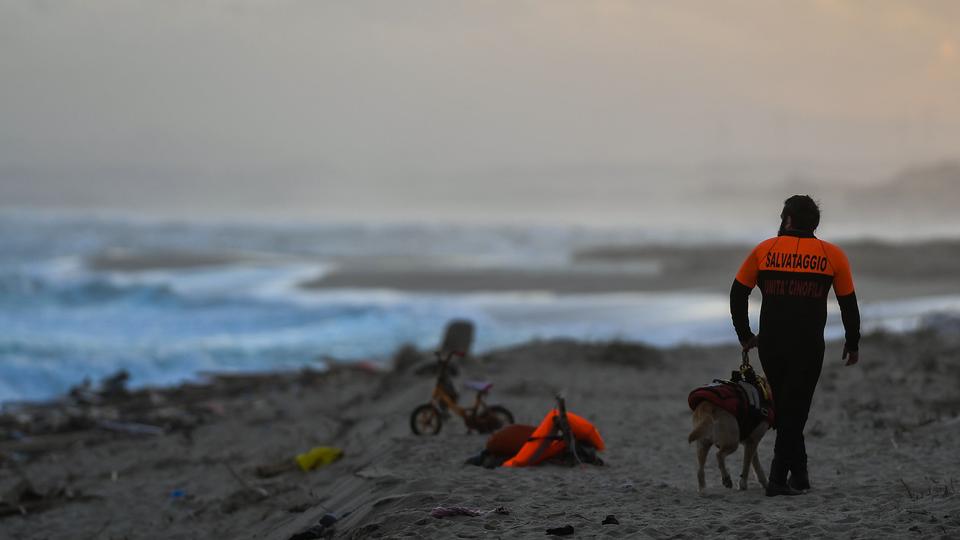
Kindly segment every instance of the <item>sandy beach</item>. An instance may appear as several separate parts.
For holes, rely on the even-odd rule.
[[[555,391],[565,391],[570,409],[595,423],[608,444],[604,466],[505,468],[490,470],[462,463],[482,449],[486,436],[467,433],[459,419],[450,420],[437,437],[417,437],[408,428],[409,411],[428,397],[433,379],[414,372],[429,358],[409,355],[392,370],[343,365],[322,373],[310,372],[223,377],[210,384],[144,392],[157,410],[190,411],[189,422],[171,422],[165,434],[136,436],[105,433],[48,451],[30,451],[30,438],[4,433],[0,486],[6,495],[24,478],[40,493],[59,493],[63,500],[43,512],[2,517],[0,535],[5,538],[289,538],[331,512],[339,516],[335,538],[542,538],[548,528],[573,525],[576,537],[747,537],[950,538],[960,536],[960,500],[955,450],[960,442],[960,362],[955,320],[947,319],[936,329],[901,335],[873,334],[863,340],[861,365],[843,368],[837,344],[830,344],[807,431],[813,491],[801,497],[766,498],[752,475],[747,492],[723,489],[713,458],[708,461],[706,494],[697,496],[693,448],[686,443],[691,421],[685,398],[691,388],[729,374],[740,359],[736,347],[682,347],[660,350],[629,343],[536,342],[463,360],[457,383],[481,377],[496,381],[490,401],[509,406],[519,422],[536,424],[550,408]],[[318,444],[343,448],[344,459],[312,472],[291,471],[265,480],[254,473],[258,465],[285,460]],[[509,512],[436,519],[429,514],[435,506],[463,505],[486,513],[501,506]],[[769,433],[760,448],[764,468],[769,466],[774,435]],[[740,470],[739,451],[728,462],[734,475]],[[620,525],[600,524],[611,513]]]
[[[518,2],[126,1],[0,1],[0,414],[0,540],[240,540],[528,538],[960,538],[960,1],[853,1]],[[769,498],[754,474],[740,491],[743,447],[719,463],[713,448],[703,469],[703,440],[731,447],[738,430],[772,481]],[[742,344],[762,344],[775,385],[702,387],[740,375]],[[542,457],[532,441],[575,446],[570,437],[542,436],[552,418],[594,445],[578,454],[514,469],[515,462]],[[827,349],[818,386],[802,355],[820,348],[822,335]],[[757,422],[764,413],[781,422],[776,471],[770,469],[778,433]],[[801,439],[805,440],[811,490],[794,497],[804,481]],[[452,381],[436,349],[456,353]],[[490,415],[467,409],[489,391]],[[444,418],[442,430],[423,436],[433,418]],[[799,424],[815,387],[807,425]]]

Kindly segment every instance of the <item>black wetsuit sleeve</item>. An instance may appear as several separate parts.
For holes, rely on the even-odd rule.
[[[751,293],[752,288],[746,286],[735,279],[733,282],[730,293],[730,310],[734,328],[741,344],[745,344],[754,335],[750,328],[748,312],[748,299]]]
[[[841,312],[841,317],[845,332],[845,348],[849,351],[858,351],[860,336],[860,315],[855,291],[847,295],[837,297]]]

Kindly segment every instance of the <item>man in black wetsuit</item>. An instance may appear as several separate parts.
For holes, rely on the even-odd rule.
[[[841,248],[813,236],[820,219],[820,208],[809,196],[794,195],[785,201],[778,236],[761,242],[744,261],[733,283],[730,294],[730,306],[734,327],[744,351],[757,346],[762,367],[772,390],[776,411],[777,436],[766,495],[799,495],[810,488],[803,432],[823,361],[828,292],[832,285],[840,306],[846,339],[842,357],[849,366],[857,363],[860,319],[850,266]],[[750,328],[748,314],[748,297],[756,285],[762,292],[759,335],[754,335]]]

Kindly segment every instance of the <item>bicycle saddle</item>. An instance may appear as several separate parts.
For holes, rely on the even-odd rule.
[[[466,388],[482,393],[486,393],[493,387],[493,383],[488,381],[484,381],[468,380],[463,383]]]

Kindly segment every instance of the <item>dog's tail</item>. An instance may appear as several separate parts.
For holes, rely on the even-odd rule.
[[[714,420],[711,408],[707,402],[701,402],[693,414],[695,424],[693,429],[688,436],[688,444],[701,438],[711,429]]]

